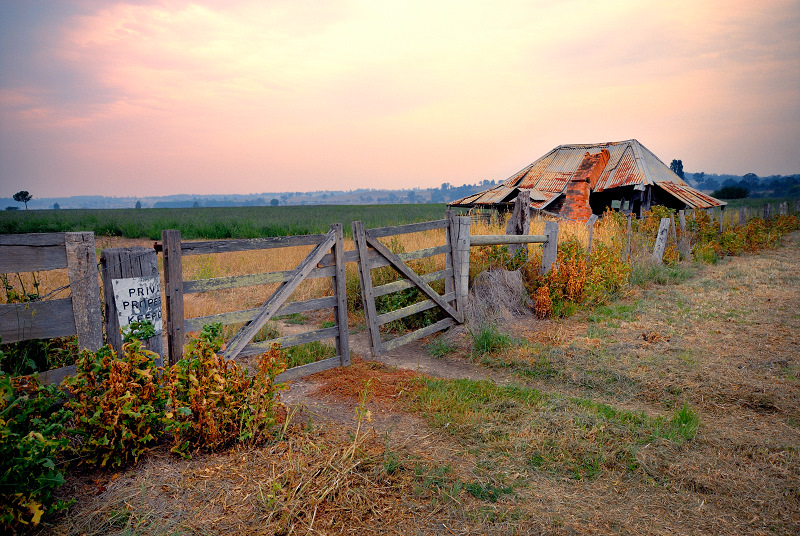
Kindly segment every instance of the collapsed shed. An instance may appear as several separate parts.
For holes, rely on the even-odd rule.
[[[640,214],[657,204],[680,210],[724,207],[726,203],[692,188],[636,139],[626,141],[589,144],[560,145],[500,184],[489,189],[448,203],[452,208],[468,208],[510,210],[521,189],[530,191],[531,209],[578,221],[587,221],[592,214],[601,214],[607,207]]]

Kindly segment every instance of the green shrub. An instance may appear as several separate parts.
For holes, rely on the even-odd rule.
[[[222,340],[220,323],[204,327],[200,335],[188,344],[184,357],[166,372],[163,381],[168,394],[171,408],[164,418],[165,430],[173,435],[173,452],[189,458],[189,450],[220,448],[234,441],[255,443],[266,439],[276,421],[274,412],[277,394],[285,386],[274,383],[274,378],[286,368],[277,345],[260,358],[258,372],[253,378],[236,363],[223,357],[218,354]]]
[[[157,439],[160,434],[160,422],[166,400],[164,392],[159,383],[155,360],[159,355],[144,348],[142,340],[152,335],[152,323],[132,323],[130,332],[126,333],[121,356],[117,357],[112,347],[106,346],[95,352],[83,351],[78,358],[76,375],[65,380],[64,385],[74,397],[66,405],[74,412],[73,431],[83,439],[76,449],[83,462],[102,466],[117,467],[136,461]]]
[[[15,384],[10,375],[0,372],[0,529],[4,532],[12,532],[25,525],[37,525],[44,514],[67,508],[69,503],[54,500],[53,491],[65,482],[63,473],[56,463],[56,457],[66,449],[67,440],[63,435],[64,425],[71,415],[60,403],[60,394],[54,386],[41,387],[35,379],[29,380],[27,385]]]

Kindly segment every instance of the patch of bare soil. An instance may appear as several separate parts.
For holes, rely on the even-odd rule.
[[[352,335],[355,357],[350,368],[325,372],[293,383],[283,397],[290,421],[275,444],[200,455],[187,462],[158,451],[137,467],[117,473],[99,472],[72,477],[62,491],[79,499],[76,506],[41,532],[57,534],[374,534],[799,534],[800,526],[800,233],[793,233],[780,249],[725,260],[714,266],[692,268],[694,275],[684,283],[636,290],[618,302],[559,321],[518,318],[506,330],[528,342],[479,360],[470,355],[470,335],[463,330],[447,334],[456,351],[439,359],[430,356],[423,340],[370,360],[366,332]],[[425,377],[490,381],[495,385],[540,391],[552,401],[531,411],[554,412],[553,422],[574,427],[578,447],[591,446],[610,429],[580,423],[567,412],[577,404],[667,422],[684,404],[700,417],[699,431],[689,440],[646,438],[632,447],[628,470],[600,466],[595,473],[558,471],[525,459],[535,438],[514,438],[513,427],[541,415],[520,413],[520,407],[498,404],[498,410],[515,414],[501,435],[487,424],[483,439],[455,430],[412,403]]]

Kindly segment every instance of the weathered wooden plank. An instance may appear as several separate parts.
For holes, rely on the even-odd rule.
[[[76,334],[76,330],[73,316],[72,297],[62,299],[0,305],[0,335],[3,343],[9,343],[31,339],[43,339],[67,336]]]
[[[0,234],[0,246],[21,246],[42,247],[55,246],[59,247],[64,245],[65,237],[65,232],[55,232],[53,233],[31,233],[9,234]]]
[[[335,233],[328,233],[326,240],[315,247],[309,255],[298,266],[293,277],[288,281],[282,284],[264,304],[260,313],[248,324],[239,331],[230,342],[224,356],[230,359],[235,358],[239,353],[288,298],[291,294],[309,274],[324,255],[335,244]]]
[[[328,328],[324,328],[299,334],[289,335],[265,341],[261,341],[247,344],[237,355],[237,357],[245,357],[262,353],[269,351],[272,346],[277,344],[282,348],[287,348],[316,341],[334,338],[338,333],[339,329],[336,326]]]
[[[559,230],[559,226],[557,221],[545,221],[545,234],[546,240],[544,244],[542,255],[542,273],[547,273],[555,263],[557,259],[558,238]]]
[[[411,280],[405,278],[400,280],[382,285],[373,288],[373,296],[376,297],[403,290],[416,286]],[[445,279],[452,275],[453,269],[447,269],[420,275],[421,279],[427,283],[442,279]]]
[[[169,365],[173,365],[182,358],[185,333],[184,320],[183,284],[182,268],[181,237],[179,230],[163,230],[162,234],[163,254],[163,265],[165,284],[166,307],[167,311],[166,317],[167,323]]]
[[[511,214],[506,227],[506,235],[528,236],[530,227],[530,190],[520,189]],[[527,248],[523,248],[521,244],[510,244],[508,248],[508,252],[511,257],[515,257],[520,250],[524,250],[524,259],[527,259]]]
[[[396,254],[398,258],[405,262],[447,253],[447,245],[443,245],[410,252],[405,252]],[[381,267],[390,266],[391,264],[388,260],[373,249],[370,249],[368,254],[370,261],[370,269],[380,268]]]
[[[370,339],[371,354],[374,358],[381,354],[381,337],[377,320],[377,315],[371,275],[369,256],[369,252],[366,240],[366,233],[362,221],[354,221],[352,224],[353,234],[356,250],[359,256],[358,268],[359,272],[359,281],[366,322]]]
[[[64,379],[70,376],[74,376],[77,372],[77,368],[76,365],[68,365],[70,366],[61,367],[56,369],[52,369],[48,371],[41,372],[38,377],[40,384],[45,385],[60,385]]]
[[[788,202],[781,202],[779,205],[779,214],[782,215],[787,215],[788,213]]]
[[[448,245],[451,249],[451,253],[446,258],[445,271],[449,270],[451,274],[445,276],[446,285],[445,289],[446,293],[452,292],[456,292],[455,306],[458,311],[464,313],[464,306],[461,294],[457,290],[460,278],[460,265],[458,247],[457,248],[459,224],[453,211],[447,211],[448,226],[447,233]]]
[[[65,248],[65,233],[30,233],[28,234],[20,234],[0,235],[0,273],[7,273],[54,270],[67,267],[67,260]]]
[[[446,318],[438,322],[413,332],[391,340],[384,343],[382,348],[386,351],[390,351],[396,348],[443,330],[457,323],[451,318]]]
[[[663,259],[663,255],[666,247],[667,240],[669,233],[670,219],[665,217],[661,219],[657,235],[653,253],[653,259],[656,263],[661,264]]]
[[[767,221],[768,221],[772,218],[773,212],[773,205],[770,203],[766,203],[763,207],[763,219]]]
[[[631,246],[632,226],[631,221],[632,223],[632,214],[628,214],[627,217],[626,227],[625,250],[625,258],[630,260],[631,254]]]
[[[456,282],[456,292],[460,294],[463,303],[466,303],[468,294],[469,272],[470,250],[470,243],[471,239],[470,234],[471,219],[467,216],[462,216],[457,218],[459,227],[456,248],[458,252],[457,258],[460,265],[459,270],[459,275],[460,279]]]
[[[188,294],[205,292],[269,284],[280,283],[287,281],[294,275],[294,270],[287,270],[267,273],[220,277],[214,278],[184,281],[183,286],[184,294]],[[306,279],[314,279],[333,276],[335,272],[335,267],[327,267],[325,268],[314,268]]]
[[[437,307],[437,304],[431,300],[426,300],[421,302],[379,315],[377,320],[379,325],[383,325],[390,322],[421,312]],[[455,293],[451,292],[442,296],[443,299],[450,301],[455,298]]]
[[[377,228],[366,230],[367,236],[370,238],[377,238],[425,231],[443,228],[447,228],[447,222],[446,218],[441,220],[437,220],[425,222],[387,227]]]
[[[275,379],[275,383],[282,383],[293,380],[336,367],[340,366],[342,360],[340,355],[315,362],[291,368],[278,375]]]
[[[337,350],[341,366],[348,366],[350,362],[350,349],[347,304],[347,288],[344,255],[343,226],[339,223],[331,224],[331,230],[334,234],[335,238],[333,253],[335,257],[335,272],[333,282],[334,297],[336,301],[334,312],[337,334],[336,340]]]
[[[739,210],[739,226],[746,226],[748,217],[747,216],[747,208],[746,206],[742,206]]]
[[[587,252],[591,254],[592,248],[593,236],[594,230],[594,226],[597,220],[599,219],[597,215],[593,214],[591,215],[586,224],[586,226],[588,229],[588,237]]]
[[[472,235],[470,238],[470,246],[496,245],[509,244],[518,244],[541,243],[547,242],[547,235]]]
[[[182,255],[194,255],[255,250],[299,246],[318,245],[326,239],[327,234],[315,234],[311,235],[305,235],[242,239],[185,242],[181,244]]]
[[[344,252],[343,259],[345,263],[358,262],[359,260],[358,252],[354,250],[349,250]],[[335,265],[335,258],[333,253],[327,253],[321,260],[319,264],[320,267],[327,267]]]
[[[367,242],[371,244],[375,249],[392,263],[393,267],[407,278],[413,281],[420,290],[439,305],[445,312],[461,323],[462,319],[461,314],[450,306],[439,294],[426,283],[411,269],[399,258],[378,240],[367,237]]]
[[[72,300],[73,313],[79,348],[95,351],[103,345],[103,332],[101,303],[98,280],[97,263],[94,235],[92,232],[69,232],[64,235],[68,275]]]
[[[107,331],[106,340],[120,353],[123,342],[120,330],[116,301],[114,297],[113,280],[137,277],[159,277],[157,254],[154,249],[142,247],[133,247],[129,248],[112,248],[104,249],[101,253],[102,276],[104,293],[105,317]],[[146,341],[147,348],[163,357],[164,353],[162,335],[160,331]],[[156,310],[163,309],[159,300]],[[156,365],[160,367],[164,361],[158,360]]]
[[[259,307],[245,310],[216,314],[200,317],[196,317],[185,320],[185,329],[187,333],[201,330],[205,325],[219,322],[225,325],[249,322],[261,308]],[[285,315],[333,307],[337,304],[335,297],[326,297],[294,302],[286,303],[276,312],[275,317]]]

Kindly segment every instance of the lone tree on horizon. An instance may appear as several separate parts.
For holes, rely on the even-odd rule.
[[[13,195],[13,199],[18,202],[24,203],[26,210],[28,209],[27,204],[33,197],[28,191],[22,191],[18,192]]]

